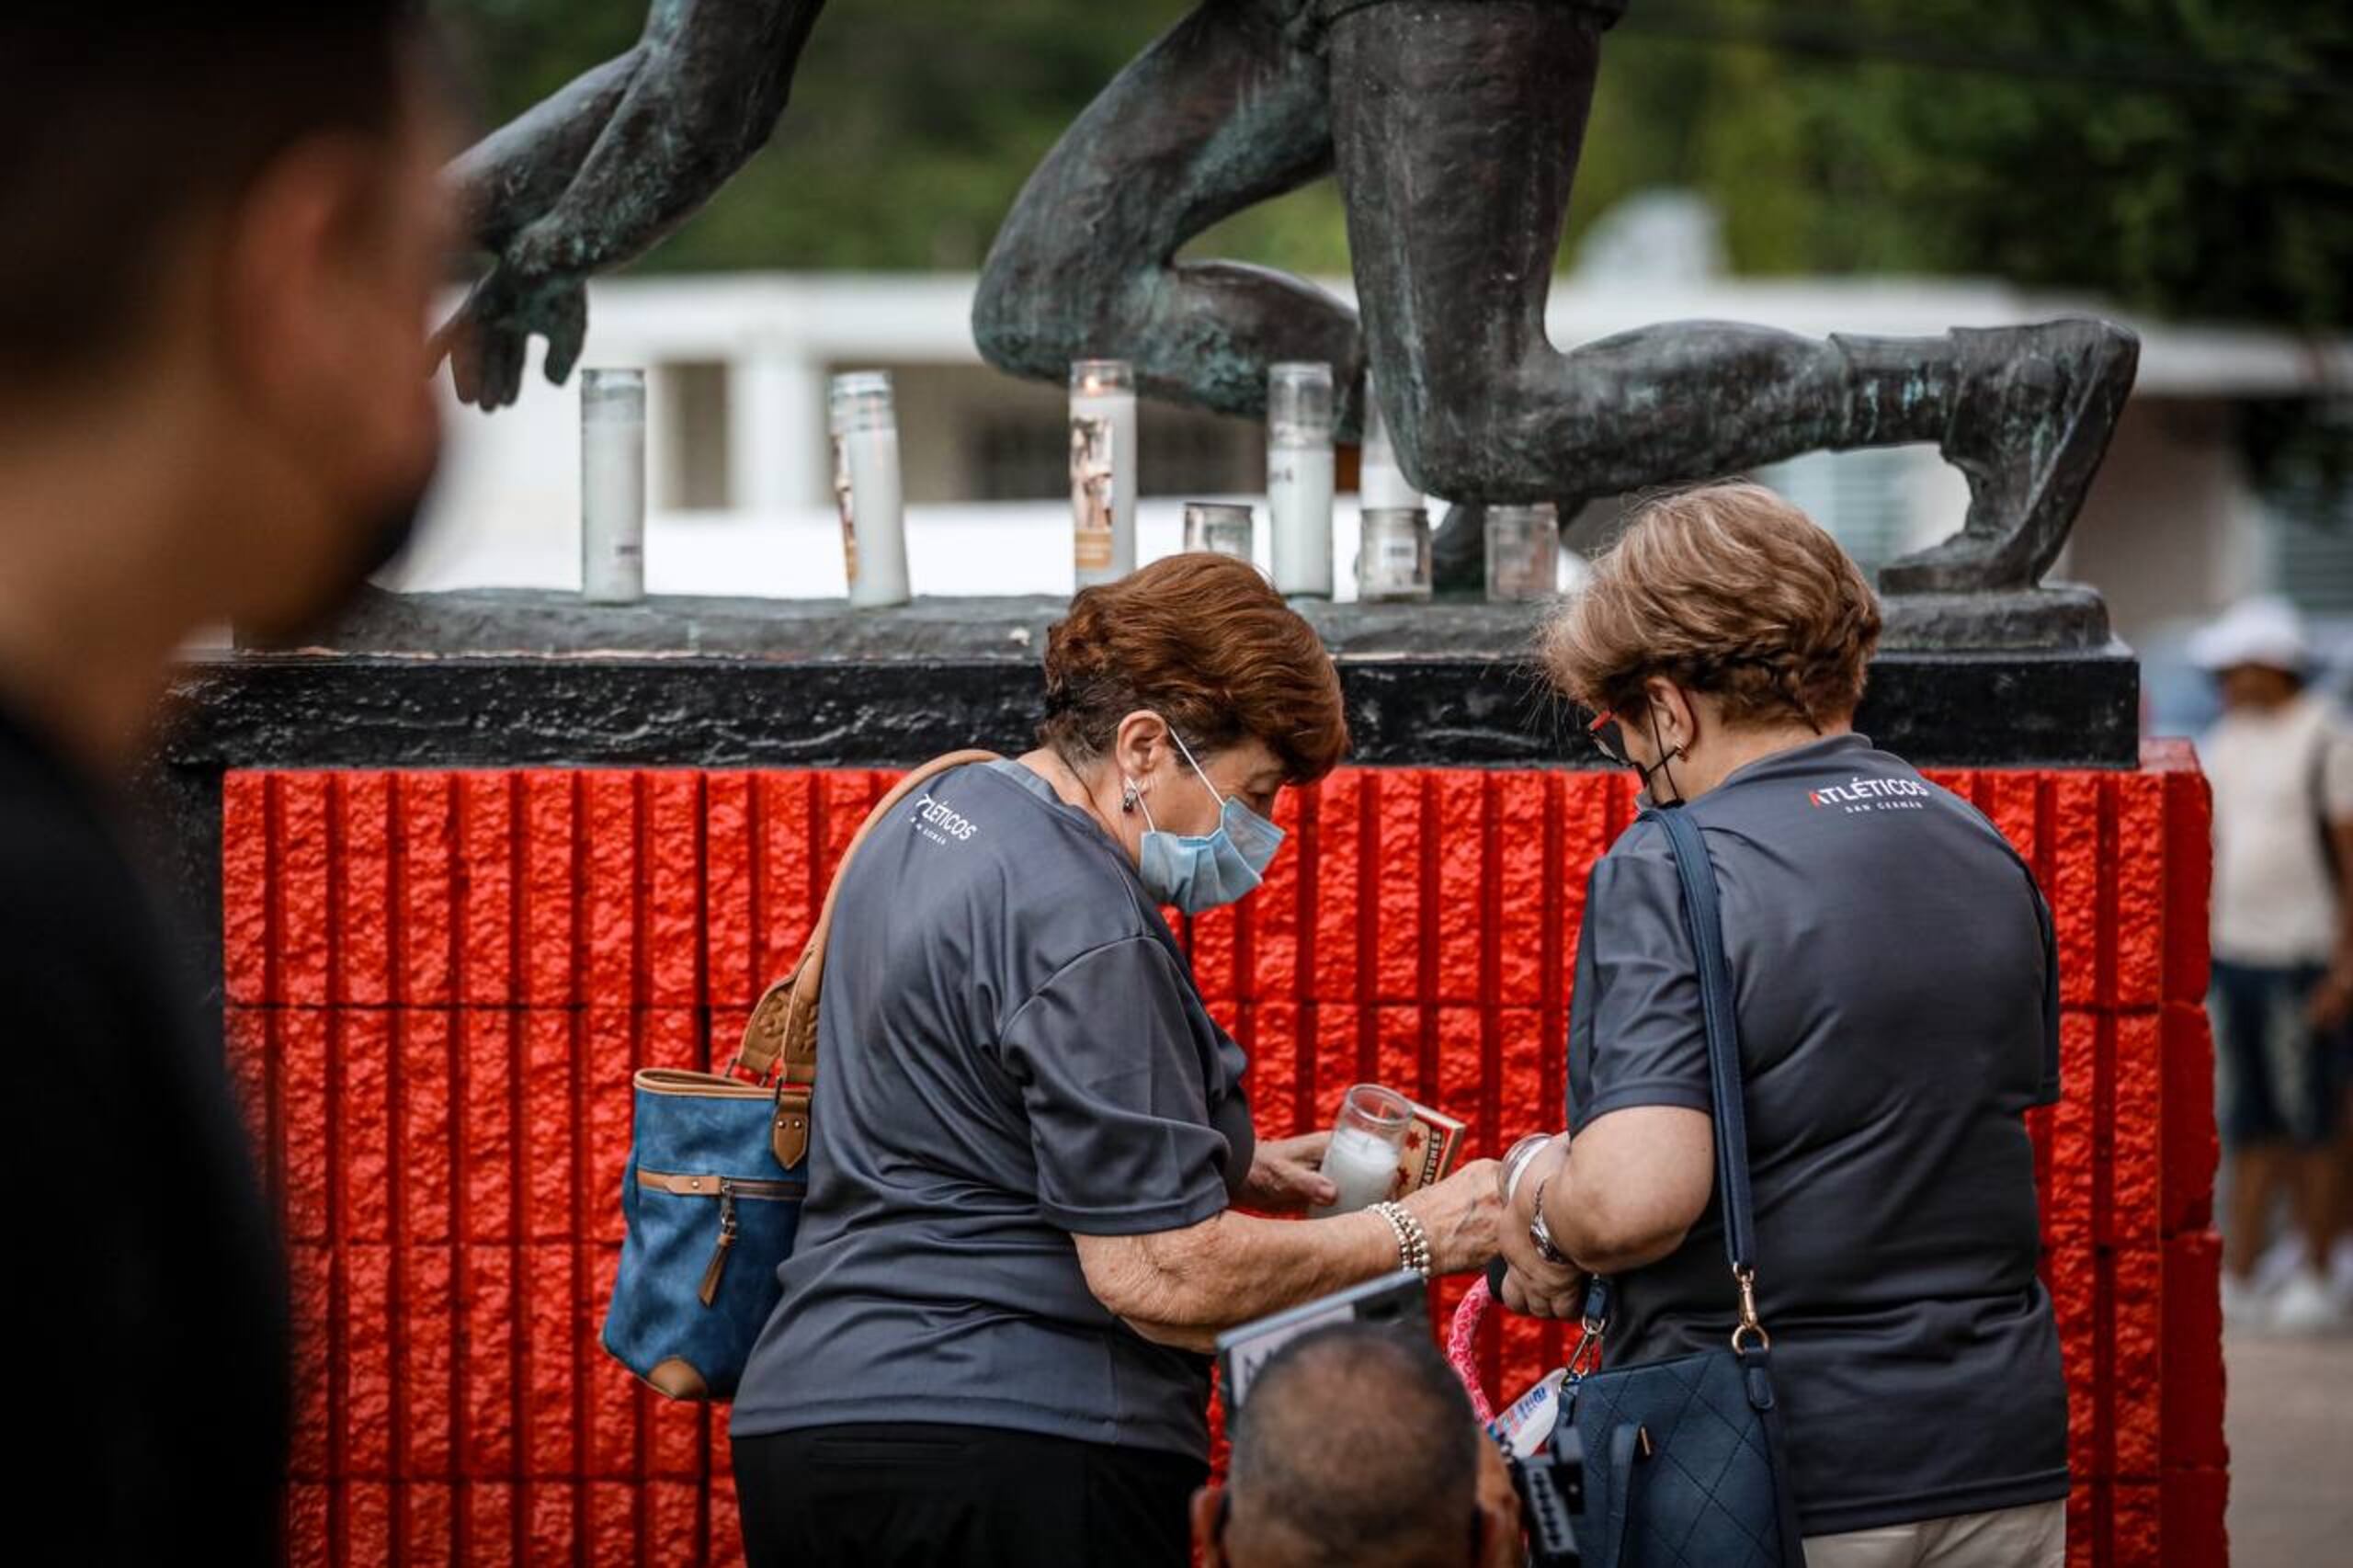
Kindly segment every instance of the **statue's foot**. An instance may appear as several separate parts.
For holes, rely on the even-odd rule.
[[[2102,458],[2133,381],[2140,344],[2131,331],[2102,320],[2071,318],[2030,326],[1954,330],[1959,362],[1954,410],[1939,450],[1969,481],[1971,503],[1963,530],[1927,550],[1900,559],[1881,570],[1880,585],[1887,593],[1959,593],[2028,589],[2036,585],[2060,551]]]

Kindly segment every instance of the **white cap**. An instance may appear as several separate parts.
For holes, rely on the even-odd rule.
[[[2305,670],[2312,653],[2301,617],[2293,606],[2283,598],[2267,596],[2243,599],[2191,637],[2188,647],[2189,658],[2200,668],[2212,673],[2245,665],[2258,665],[2295,673]]]

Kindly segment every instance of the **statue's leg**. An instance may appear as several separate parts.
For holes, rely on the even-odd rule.
[[[2131,383],[2135,346],[2122,330],[2086,321],[1922,339],[1808,338],[1760,327],[1707,321],[1644,327],[1559,353],[1546,338],[1542,316],[1608,17],[1562,0],[1419,0],[1346,11],[1331,28],[1330,72],[1337,170],[1345,198],[1368,350],[1403,463],[1419,484],[1449,498],[1517,502],[1598,495],[1719,476],[1815,449],[1935,441],[1972,481],[1970,526],[1927,562],[1889,570],[1891,587],[2028,586],[2057,553]]]
[[[1256,266],[1175,260],[1182,244],[1228,215],[1328,173],[1333,154],[1322,58],[1289,37],[1286,22],[1302,0],[1207,0],[1120,73],[1072,125],[1027,183],[986,257],[973,312],[974,337],[988,361],[1012,373],[1060,381],[1073,358],[1110,355],[1132,360],[1144,391],[1242,416],[1263,415],[1266,365],[1289,358],[1331,362],[1342,400],[1342,424],[1352,430],[1361,358],[1355,316],[1341,301],[1301,280]]]

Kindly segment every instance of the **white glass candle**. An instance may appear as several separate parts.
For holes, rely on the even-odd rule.
[[[860,371],[835,376],[830,384],[829,415],[837,506],[840,518],[849,602],[853,608],[869,608],[906,604],[910,597],[898,442],[892,382],[887,371]]]
[[[643,551],[645,511],[645,390],[643,371],[637,369],[592,369],[585,371],[581,382],[581,528],[583,595],[589,603],[633,604],[643,599]]]
[[[1430,528],[1427,514],[1421,507],[1404,508],[1366,508],[1362,513],[1357,574],[1359,599],[1366,602],[1428,600],[1432,596],[1433,583]]]
[[[1334,482],[1333,416],[1334,392],[1331,367],[1320,362],[1277,363],[1269,369],[1267,476],[1273,584],[1281,595],[1331,597],[1334,581],[1332,513]]]
[[[1557,507],[1550,502],[1527,506],[1489,505],[1485,509],[1484,536],[1486,598],[1492,602],[1547,601],[1557,593],[1561,548]]]
[[[1125,360],[1104,359],[1074,361],[1070,369],[1070,472],[1074,513],[1075,580],[1079,587],[1111,582],[1132,572],[1136,564],[1135,514],[1137,474],[1137,415],[1131,368]]]
[[[1425,496],[1414,487],[1400,467],[1380,408],[1373,377],[1368,372],[1366,378],[1359,472],[1359,499],[1361,507],[1392,509],[1424,507]]]
[[[1312,1211],[1316,1218],[1357,1211],[1389,1197],[1397,1177],[1397,1168],[1412,1118],[1410,1103],[1394,1092],[1377,1085],[1359,1085],[1350,1088],[1344,1100],[1320,1170],[1338,1188],[1335,1201]]]

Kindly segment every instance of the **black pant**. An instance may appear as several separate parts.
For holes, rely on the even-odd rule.
[[[859,1423],[735,1438],[733,1457],[748,1568],[806,1568],[836,1563],[875,1568],[1107,1563],[1119,1568],[1184,1568],[1189,1562],[1188,1500],[1208,1477],[1205,1463],[1171,1453],[1118,1448],[994,1427]]]

